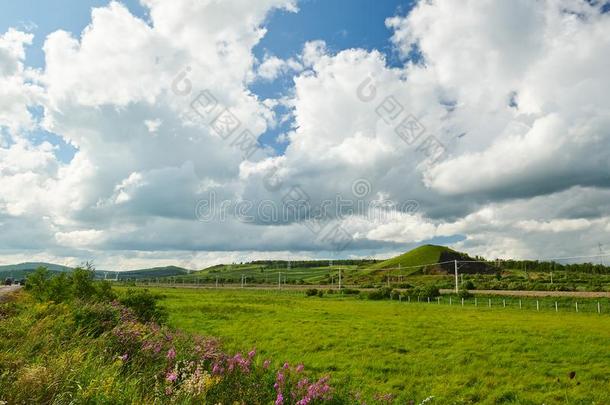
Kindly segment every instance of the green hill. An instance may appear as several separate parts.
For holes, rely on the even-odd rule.
[[[56,272],[67,272],[72,269],[69,267],[55,264],[40,262],[28,262],[12,265],[8,265],[0,266],[0,273],[9,272],[14,272],[33,271],[40,267],[46,267],[49,271]]]
[[[408,268],[412,266],[421,266],[441,262],[441,256],[449,252],[456,252],[447,247],[434,245],[424,245],[403,254],[381,262],[371,267],[374,269],[382,269],[403,267]]]
[[[119,279],[137,279],[144,278],[167,277],[183,276],[189,274],[189,270],[175,266],[165,266],[163,267],[158,267],[134,270],[122,271],[106,271],[100,270],[96,271],[96,276],[102,278],[112,279],[118,276]]]
[[[371,268],[376,270],[391,269],[396,269],[400,267],[402,274],[410,274],[426,270],[437,271],[451,273],[454,271],[454,260],[463,261],[472,261],[472,263],[460,263],[460,273],[492,273],[493,269],[487,263],[475,262],[475,259],[464,253],[456,251],[445,246],[429,245],[423,245],[408,252],[376,264]],[[443,263],[437,265],[436,263]]]

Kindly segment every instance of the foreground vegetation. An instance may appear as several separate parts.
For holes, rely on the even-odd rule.
[[[169,324],[188,331],[219,336],[226,350],[236,350],[255,346],[263,355],[290,362],[303,361],[306,366],[318,373],[332,372],[334,384],[347,388],[355,396],[382,398],[379,392],[398,404],[422,401],[431,396],[434,403],[603,404],[610,402],[610,351],[610,317],[606,315],[528,310],[454,306],[366,300],[338,295],[306,296],[301,292],[283,293],[247,290],[217,290],[163,289],[163,303],[169,312]]]
[[[107,283],[93,281],[93,271],[79,268],[68,274],[52,277],[42,268],[28,278],[27,293],[21,293],[0,304],[0,403],[72,404],[77,403],[121,404],[136,403],[285,404],[346,403],[339,392],[331,388],[328,376],[313,380],[299,363],[278,365],[260,357],[253,348],[246,354],[230,355],[223,351],[216,339],[185,333],[163,325],[167,313],[156,304],[160,297],[145,290],[126,290],[117,295]]]

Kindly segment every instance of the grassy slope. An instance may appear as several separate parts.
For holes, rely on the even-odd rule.
[[[399,263],[403,267],[423,265],[433,263],[440,261],[440,257],[443,252],[451,251],[452,250],[444,246],[428,245],[424,245],[403,254],[376,264],[371,267],[379,269],[392,268],[398,267]]]
[[[336,279],[340,267],[346,281],[353,280],[361,282],[367,282],[379,281],[379,270],[389,268],[396,268],[399,264],[404,267],[434,263],[439,261],[442,253],[447,252],[453,252],[449,248],[441,246],[425,245],[404,254],[373,265],[359,266],[353,265],[333,266],[333,268],[326,266],[311,268],[294,268],[290,269],[249,264],[215,266],[184,277],[190,280],[199,277],[222,277],[226,279],[241,280],[242,275],[262,281],[276,282],[278,271],[289,280],[296,280],[301,279],[308,283],[328,282],[331,273]],[[413,273],[421,269],[412,269]],[[406,274],[410,272],[406,270],[401,274]]]
[[[610,341],[610,317],[596,315],[540,312],[503,309],[469,308],[334,298],[311,298],[250,291],[199,291],[167,289],[166,305],[171,311],[170,322],[179,328],[221,337],[228,348],[243,350],[255,347],[264,354],[289,361],[303,360],[307,367],[321,373],[330,371],[334,380],[368,391],[403,393],[402,402],[434,395],[437,403],[564,403],[568,399],[570,403],[610,403],[610,380],[607,366],[610,356],[607,346]],[[576,371],[579,384],[566,378],[569,371]]]

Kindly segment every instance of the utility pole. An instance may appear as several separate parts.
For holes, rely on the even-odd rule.
[[[339,270],[339,290],[341,290],[342,286],[341,270],[340,268]]]
[[[454,264],[455,280],[455,292],[458,293],[459,291],[459,286],[458,271],[458,267],[457,260],[454,260]]]

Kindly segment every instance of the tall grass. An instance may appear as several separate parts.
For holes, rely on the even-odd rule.
[[[300,364],[276,364],[258,355],[254,348],[245,354],[224,352],[216,339],[182,332],[162,324],[167,314],[157,304],[160,296],[145,290],[127,290],[118,295],[105,284],[93,281],[93,273],[87,269],[79,269],[68,275],[52,277],[42,269],[29,277],[27,291],[15,295],[8,303],[0,304],[0,403],[69,404],[188,403],[207,404],[288,404],[347,403],[340,392],[331,388],[328,375],[315,380]]]

